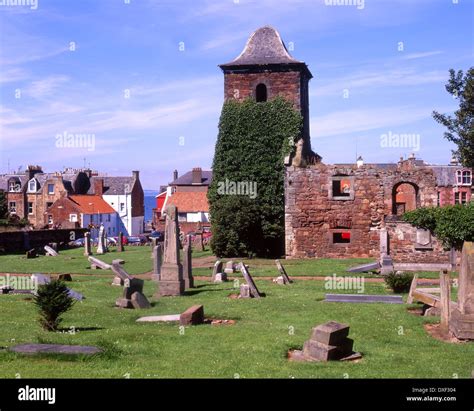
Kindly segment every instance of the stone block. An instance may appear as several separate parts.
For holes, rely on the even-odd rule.
[[[326,323],[313,328],[312,333],[311,339],[327,345],[338,345],[344,342],[349,334],[349,325],[339,323],[332,321]]]
[[[151,306],[149,302],[143,293],[135,291],[131,296],[131,303],[134,309],[146,309],[151,308]]]
[[[337,346],[327,345],[317,341],[309,340],[304,343],[303,352],[305,356],[315,360],[324,361],[328,361],[339,360],[351,354],[353,346],[353,339],[346,338]]]
[[[180,315],[180,324],[183,325],[195,325],[204,323],[204,312],[203,305],[194,305],[188,309]]]

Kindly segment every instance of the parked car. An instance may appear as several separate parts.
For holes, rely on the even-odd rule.
[[[147,243],[147,239],[145,236],[141,235],[139,236],[129,236],[128,239],[128,244],[135,245],[140,245],[145,244]]]
[[[160,231],[154,231],[150,233],[149,236],[150,239],[155,238],[158,240],[156,241],[164,241],[164,232]]]
[[[122,245],[127,245],[128,243],[128,238],[124,235],[123,234],[122,241]],[[113,236],[115,237],[110,237],[108,238],[113,238],[113,239],[116,243],[117,244],[118,244],[119,238],[118,236]]]
[[[85,238],[79,238],[75,240],[71,242],[70,241],[70,245],[76,247],[83,247],[85,243]]]

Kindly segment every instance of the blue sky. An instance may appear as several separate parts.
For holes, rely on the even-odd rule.
[[[30,164],[39,164],[50,172],[67,166],[82,167],[85,161],[92,168],[114,175],[129,175],[134,168],[140,170],[143,188],[154,189],[169,182],[175,167],[182,173],[197,165],[209,170],[212,163],[218,120],[223,101],[223,75],[217,65],[232,60],[241,52],[249,35],[260,26],[270,24],[278,30],[294,57],[307,63],[314,76],[310,83],[310,104],[312,147],[328,163],[353,162],[357,152],[367,162],[394,162],[414,151],[412,147],[381,147],[381,135],[407,133],[420,136],[420,149],[414,154],[428,162],[445,164],[450,160],[452,145],[443,138],[443,128],[431,118],[431,111],[452,112],[457,102],[444,90],[449,68],[467,70],[474,62],[473,0],[365,0],[362,5],[329,6],[327,0],[38,0],[37,7],[1,5],[13,0],[0,0],[0,173]],[[66,134],[93,134],[95,145],[88,148],[58,147],[58,135]]]

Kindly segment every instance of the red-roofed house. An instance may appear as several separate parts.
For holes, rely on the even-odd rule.
[[[101,196],[95,195],[73,195],[71,196],[62,198],[58,200],[45,212],[48,224],[52,228],[91,228],[91,238],[97,237],[99,228],[102,223],[108,236],[117,236],[120,219],[117,213]]]
[[[174,205],[178,208],[178,215],[181,231],[185,234],[191,231],[195,231],[204,227],[210,227],[209,216],[209,206],[207,198],[207,193],[209,185],[212,179],[212,171],[204,171],[200,168],[195,168],[179,177],[176,169],[173,175],[173,181],[170,183],[165,191],[156,196],[156,207],[154,210],[153,222],[155,229],[160,230],[164,228],[164,218],[163,214],[167,206]]]

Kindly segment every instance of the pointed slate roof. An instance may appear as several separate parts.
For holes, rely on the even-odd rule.
[[[277,30],[270,26],[265,26],[256,30],[249,38],[241,54],[231,62],[220,65],[221,69],[235,69],[244,66],[253,66],[284,65],[288,67],[303,68],[309,71],[305,63],[295,59],[290,55]]]

